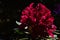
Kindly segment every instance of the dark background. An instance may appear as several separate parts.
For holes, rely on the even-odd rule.
[[[58,0],[42,0],[44,1],[38,0],[1,0],[0,3],[0,33],[1,37],[5,39],[6,38],[11,34],[13,33],[12,29],[13,31],[13,28],[17,28],[19,26],[15,23],[16,19],[18,22],[20,19],[21,11],[32,2],[39,3],[40,2],[45,5],[46,5],[46,7],[50,9],[52,12],[52,14],[55,18],[54,24],[56,25],[59,30],[60,30],[60,15],[56,15],[53,11],[54,9],[54,5],[58,3],[60,3],[60,1]]]

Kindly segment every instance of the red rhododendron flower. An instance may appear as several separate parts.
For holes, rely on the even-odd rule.
[[[28,29],[31,34],[32,38],[35,38],[39,35],[42,37],[46,36],[47,34],[51,36],[53,38],[54,37],[53,33],[56,29],[56,26],[53,24],[54,18],[51,14],[51,11],[47,8],[46,7],[46,6],[40,3],[37,4],[36,7],[32,7],[34,6],[34,3],[31,3],[30,5],[25,8],[22,12],[20,23],[21,21],[22,25],[20,25],[20,29],[23,29],[27,24],[29,28],[30,29]]]

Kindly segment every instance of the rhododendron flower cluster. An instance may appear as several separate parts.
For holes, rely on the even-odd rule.
[[[50,37],[54,38],[53,32],[56,30],[56,26],[53,24],[54,18],[51,14],[51,11],[47,8],[46,7],[46,6],[40,3],[38,3],[34,8],[34,5],[36,4],[32,3],[30,5],[25,8],[22,12],[21,18],[20,21],[22,24],[20,25],[20,29],[22,29],[26,26],[28,26],[28,29],[31,34],[32,37],[34,38],[38,37],[39,34],[41,37],[45,37],[47,35],[52,36]]]

